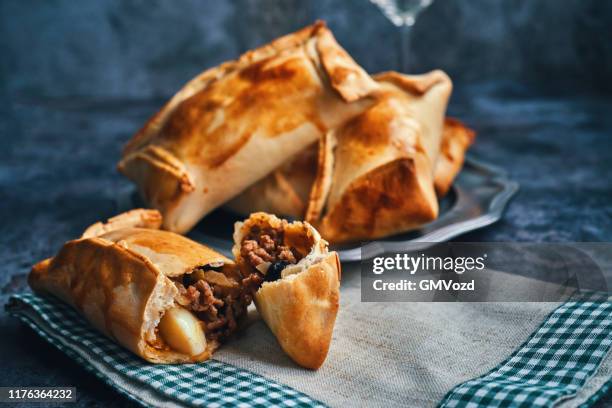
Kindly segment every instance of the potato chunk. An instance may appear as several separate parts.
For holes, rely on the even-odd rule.
[[[174,307],[167,310],[162,317],[158,327],[160,335],[169,346],[176,351],[193,356],[197,355],[205,351],[206,347],[206,339],[199,321],[191,312],[181,307]]]

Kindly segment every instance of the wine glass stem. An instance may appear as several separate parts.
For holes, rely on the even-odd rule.
[[[400,71],[404,73],[410,73],[410,60],[409,62],[410,54],[410,45],[411,41],[412,26],[407,24],[403,24],[399,29],[400,37]]]

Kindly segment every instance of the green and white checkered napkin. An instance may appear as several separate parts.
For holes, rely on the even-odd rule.
[[[557,308],[517,351],[495,368],[482,376],[459,385],[449,392],[440,407],[475,407],[479,406],[496,407],[514,406],[519,407],[550,407],[565,399],[572,398],[593,374],[609,351],[612,344],[612,302],[605,302],[600,299],[593,301],[569,301]],[[609,390],[612,383],[609,379],[588,401],[587,406]]]
[[[385,339],[378,332],[379,343],[375,349],[365,350],[362,357],[350,344],[367,340],[367,329],[360,331],[361,316],[348,324],[346,318],[339,319],[337,330],[343,333],[335,342],[346,343],[332,351],[326,365],[317,374],[291,366],[280,368],[292,374],[283,376],[258,364],[256,360],[248,360],[254,371],[237,368],[247,366],[241,357],[232,358],[234,346],[242,349],[252,342],[228,346],[229,350],[223,358],[239,366],[216,360],[190,365],[151,365],[123,349],[93,330],[73,309],[54,299],[27,294],[12,297],[7,309],[34,329],[38,334],[123,394],[146,406],[323,406],[319,399],[330,405],[355,405],[468,407],[487,406],[589,406],[609,390],[611,365],[608,356],[612,343],[612,301],[569,301],[555,308],[543,319],[537,315],[534,319],[541,323],[529,337],[505,359],[483,374],[482,368],[493,353],[504,354],[496,335],[506,324],[509,331],[501,337],[516,337],[511,331],[535,311],[521,312],[527,305],[513,307],[460,304],[366,304],[350,300],[344,306],[358,316],[397,313],[388,326],[376,326],[378,319],[366,323],[377,331],[398,331]],[[445,340],[443,330],[435,326],[439,340],[424,333],[425,344],[420,342],[418,325],[440,320],[454,312],[470,320],[470,311],[476,311],[484,327],[498,326],[489,333],[479,334],[482,341],[471,355],[451,327],[457,319],[453,317],[439,326],[450,332]],[[417,320],[399,320],[409,309]],[[267,373],[273,373],[292,387],[271,379]],[[484,362],[476,361],[473,368],[465,367],[481,355]],[[344,292],[346,300],[356,288],[349,287]],[[466,332],[468,345],[475,334]],[[403,338],[393,344],[399,333],[405,333]],[[487,335],[493,347],[487,351]],[[395,353],[398,348],[405,348],[405,354]],[[490,319],[501,315],[499,322]],[[385,361],[390,350],[392,359]]]
[[[129,398],[145,406],[161,406],[186,405],[211,407],[226,406],[238,406],[323,407],[321,403],[289,387],[240,368],[214,360],[198,364],[170,365],[159,365],[149,364],[114,343],[91,328],[87,322],[70,307],[51,297],[42,297],[31,294],[22,294],[12,297],[7,307],[10,313],[14,314],[31,327],[46,340],[77,361],[88,370]],[[144,385],[151,390],[141,390]]]

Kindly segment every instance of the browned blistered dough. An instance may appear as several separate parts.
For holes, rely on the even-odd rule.
[[[82,235],[81,238],[89,238],[101,235],[108,232],[123,228],[134,227],[152,229],[160,229],[162,222],[161,214],[157,210],[143,209],[137,209],[135,210],[131,210],[111,218],[104,223],[98,222],[88,227]]]
[[[242,242],[255,227],[263,230],[270,228],[283,231],[285,244],[295,248],[304,255],[297,264],[288,266],[283,269],[280,279],[264,283],[255,294],[254,300],[258,311],[276,337],[284,351],[296,362],[305,368],[316,369],[322,365],[327,355],[339,306],[339,285],[341,270],[337,252],[328,252],[327,243],[308,222],[298,222],[288,223],[272,215],[259,212],[251,215],[246,221],[235,224],[233,255],[241,268],[254,268],[242,257],[240,249]]]
[[[316,172],[315,180],[286,178],[294,182],[283,188],[284,194],[271,193],[277,185],[266,180],[252,187],[250,193],[251,198],[261,191],[264,183],[268,188],[266,194],[260,195],[261,201],[248,200],[241,196],[235,200],[243,203],[243,210],[256,210],[255,204],[264,204],[271,210],[298,218],[304,217],[318,227],[323,237],[332,242],[373,239],[412,229],[435,218],[439,209],[434,188],[434,166],[439,156],[439,148],[454,147],[454,156],[462,156],[464,145],[454,142],[441,144],[445,110],[452,86],[447,76],[439,70],[424,75],[408,76],[392,72],[376,75],[381,88],[371,96],[375,102],[364,111],[337,128],[329,131],[320,139],[317,164],[308,165],[309,173]],[[310,182],[310,194],[306,211],[286,198],[294,196],[290,191],[307,190],[299,182]],[[453,175],[446,174],[451,170],[458,171],[461,166],[449,166],[446,161],[438,170],[440,179],[452,182]],[[458,132],[450,132],[451,137]]]
[[[178,294],[177,288],[171,279],[193,271],[196,267],[209,264],[222,265],[238,274],[237,267],[231,260],[204,246],[172,232],[157,230],[162,217],[155,210],[133,210],[125,214],[111,218],[107,224],[96,224],[88,229],[83,238],[67,242],[55,257],[47,259],[35,265],[29,276],[29,283],[33,290],[53,294],[77,309],[99,330],[117,342],[148,361],[155,363],[177,363],[207,360],[219,345],[218,339],[209,339],[203,352],[197,355],[188,355],[174,351],[160,342],[156,329],[165,311],[176,306],[175,298]]]
[[[144,199],[164,215],[164,229],[182,233],[189,230],[204,216],[274,170],[320,138],[325,132],[336,127],[368,106],[371,102],[367,96],[380,86],[337,44],[332,34],[321,21],[243,55],[238,59],[207,70],[186,84],[126,145],[118,169],[137,184]]]

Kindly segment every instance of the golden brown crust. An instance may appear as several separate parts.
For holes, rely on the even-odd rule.
[[[193,178],[187,170],[184,164],[170,152],[161,146],[149,145],[132,153],[125,155],[118,164],[117,169],[137,184],[140,194],[147,203],[165,213],[172,211],[180,200],[195,190]]]
[[[434,165],[437,160],[446,106],[452,87],[450,79],[439,70],[417,76],[403,76],[393,73],[375,76],[381,83],[381,89],[376,96],[376,103],[335,131],[337,146],[332,152],[334,167],[332,180],[323,215],[318,219],[311,217],[307,219],[318,227],[324,238],[335,243],[348,241],[373,239],[409,230],[437,218],[438,206],[433,184]]]
[[[434,181],[436,192],[439,197],[443,197],[448,191],[463,165],[466,152],[469,147],[475,140],[475,132],[456,119],[452,118],[446,118],[445,123],[440,150],[440,154],[436,163],[434,175]]]
[[[54,258],[42,261],[33,267],[28,279],[33,290],[53,294],[77,309],[99,330],[117,342],[148,361],[156,363],[175,363],[201,361],[208,359],[219,345],[217,340],[209,340],[203,353],[196,356],[189,356],[160,346],[155,330],[164,311],[174,306],[177,289],[170,277],[177,277],[191,270],[196,266],[214,263],[234,264],[230,260],[215,252],[186,238],[170,232],[144,228],[117,228],[116,219],[121,221],[138,218],[129,213],[112,219],[105,233],[67,242]]]
[[[157,267],[160,272],[169,277],[176,277],[184,274],[199,266],[213,263],[228,264],[233,262],[221,254],[205,246],[180,235],[167,231],[136,228],[125,228],[104,234],[100,238],[116,243],[125,248],[141,254]]]
[[[243,259],[240,249],[243,240],[254,227],[262,229],[268,228],[283,229],[285,243],[306,255],[294,266],[290,266],[284,269],[279,280],[264,283],[255,295],[255,303],[260,314],[276,337],[284,351],[301,366],[315,370],[321,366],[327,355],[339,305],[339,285],[341,269],[337,253],[328,251],[327,244],[308,222],[297,222],[289,223],[272,215],[260,212],[252,214],[247,220],[235,224],[233,255],[243,271],[254,268]]]
[[[316,46],[321,63],[333,88],[338,92],[345,101],[352,102],[371,93],[378,88],[376,84],[369,76],[336,41],[332,33],[323,26],[318,31],[318,39]]]
[[[265,178],[251,187],[230,204],[230,208],[242,214],[247,214],[257,211],[264,211],[313,221],[318,219],[327,198],[333,172],[333,144],[324,142],[334,133],[329,131],[319,144],[319,159],[314,161],[304,160],[312,158],[312,152],[306,151],[299,155],[291,162],[282,166],[271,175]],[[438,197],[443,197],[449,190],[455,178],[462,168],[466,151],[475,139],[475,132],[456,119],[448,117],[445,120],[440,150],[434,173],[434,185]],[[294,199],[297,191],[306,191],[311,190],[310,199],[304,200],[302,193],[299,200]],[[304,176],[299,178],[293,177],[292,171],[287,168],[299,168]],[[309,207],[304,214],[305,201],[309,202]],[[324,175],[314,175],[324,171]],[[282,178],[283,184],[277,180]],[[414,228],[416,224],[406,228]],[[315,179],[317,184],[312,184]]]
[[[403,89],[407,92],[418,95],[422,95],[428,92],[434,85],[448,82],[449,80],[448,76],[441,70],[434,70],[424,75],[407,75],[394,71],[390,71],[379,73],[373,76],[376,81],[391,83]]]
[[[306,270],[290,277],[273,282],[265,283],[255,295],[255,301],[258,311],[279,342],[284,351],[298,364],[309,369],[318,369],[323,363],[327,356],[332,337],[335,321],[339,306],[339,276],[340,266],[337,253],[333,252],[323,260],[311,266]]]
[[[185,85],[128,143],[118,169],[136,183],[146,201],[164,214],[164,229],[185,233],[202,217],[272,171],[288,159],[317,140],[324,132],[364,109],[369,102],[362,97],[378,89],[378,85],[343,51],[323,23],[317,23],[243,55],[238,59],[208,70]]]
[[[339,242],[369,240],[416,228],[436,218],[438,214],[438,203],[432,187],[432,179],[429,173],[430,163],[420,156],[413,159],[406,158],[393,161],[385,164],[352,181],[339,200],[317,225],[322,235],[332,242]]]

